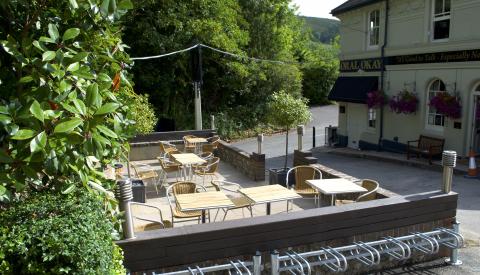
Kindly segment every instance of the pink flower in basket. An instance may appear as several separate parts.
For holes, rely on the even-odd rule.
[[[372,91],[368,93],[367,94],[366,105],[367,103],[368,108],[377,108],[382,106],[385,104],[386,98],[383,92],[376,90],[377,91]]]
[[[397,113],[401,113],[408,114],[416,112],[419,100],[418,99],[416,94],[405,90],[400,92],[389,101],[389,105],[392,111]]]
[[[461,118],[461,112],[462,108],[459,99],[455,96],[451,95],[446,92],[441,92],[434,96],[430,101],[430,106],[436,108],[437,112],[446,116],[453,119],[457,119]]]

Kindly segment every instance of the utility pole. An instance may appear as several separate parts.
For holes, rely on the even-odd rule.
[[[193,84],[195,97],[194,101],[195,107],[195,130],[202,130],[202,120],[201,97],[201,87],[203,80],[202,58],[202,54],[201,45],[198,45],[197,48],[191,51],[192,63]]]

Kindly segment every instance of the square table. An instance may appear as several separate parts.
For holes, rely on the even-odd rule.
[[[317,190],[321,193],[327,195],[331,195],[331,206],[335,205],[335,197],[337,194],[356,193],[360,193],[367,192],[368,190],[359,185],[356,184],[348,180],[341,178],[336,178],[332,179],[324,179],[306,180],[306,183],[310,185],[313,188]]]
[[[206,210],[222,208],[229,208],[235,206],[231,200],[222,192],[218,191],[211,192],[204,192],[184,194],[175,195],[176,203],[182,212],[189,211],[202,211],[202,223],[205,223],[205,214]]]
[[[287,212],[288,210],[288,201],[302,197],[294,191],[277,184],[273,185],[269,185],[257,187],[246,188],[242,188],[237,190],[256,204],[266,203],[266,210],[268,216],[271,212],[271,202],[287,201]]]
[[[193,175],[192,176],[192,171],[191,166],[194,165],[198,165],[205,164],[207,161],[192,153],[182,153],[178,154],[173,154],[171,155],[174,160],[178,163],[181,164],[184,170],[185,174],[185,181],[187,178],[191,179]],[[188,170],[188,174],[187,176],[187,172]]]
[[[208,140],[205,138],[195,137],[191,137],[189,138],[185,138],[186,143],[187,142],[195,145],[195,152],[198,152],[199,146],[199,145],[204,143],[208,143]]]

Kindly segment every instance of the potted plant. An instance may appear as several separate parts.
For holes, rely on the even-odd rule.
[[[369,109],[373,108],[377,108],[382,106],[384,105],[386,101],[386,97],[384,93],[382,91],[376,90],[374,91],[368,92],[367,95],[366,103]]]
[[[288,136],[289,130],[295,127],[299,124],[303,124],[307,122],[311,119],[311,114],[307,105],[307,100],[303,98],[297,98],[284,91],[273,93],[267,105],[267,121],[274,126],[282,129],[286,133],[285,156],[284,164],[283,168],[270,170],[270,183],[285,185],[286,174],[288,170],[287,164],[288,154]]]
[[[430,99],[429,105],[437,110],[437,112],[444,115],[449,118],[454,119],[459,119],[461,116],[461,106],[459,98],[457,96],[451,95],[447,92],[440,92]]]
[[[416,112],[419,100],[416,94],[411,92],[407,90],[402,90],[404,91],[401,91],[395,96],[390,99],[389,104],[391,110],[399,114],[401,113],[408,114],[414,113]]]

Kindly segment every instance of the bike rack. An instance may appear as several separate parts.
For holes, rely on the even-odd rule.
[[[273,251],[270,256],[270,267],[272,275],[277,275],[281,272],[288,272],[293,275],[300,274],[304,274],[311,275],[314,267],[324,267],[330,271],[335,273],[348,271],[348,261],[353,260],[367,267],[378,266],[381,262],[382,258],[389,258],[400,261],[406,260],[417,254],[433,255],[439,252],[441,245],[451,250],[452,257],[447,262],[452,265],[458,265],[462,263],[458,258],[458,249],[464,246],[464,239],[459,232],[459,223],[454,223],[454,229],[442,228],[438,228],[429,232],[413,232],[406,236],[394,237],[388,236],[376,241],[366,242],[357,241],[350,245],[334,248],[327,246],[317,250],[298,253],[292,250],[289,250],[281,255],[278,251]],[[205,267],[199,267],[198,265],[193,268],[189,267],[185,270],[163,273],[165,275],[204,275],[205,273],[222,271],[232,275],[260,275],[263,269],[260,251],[249,261],[232,260],[225,264]],[[152,275],[158,275],[153,272]]]

